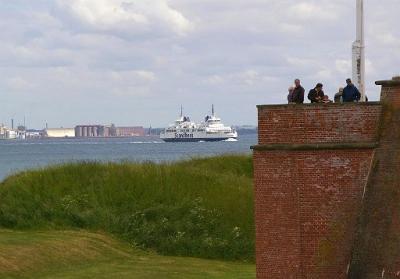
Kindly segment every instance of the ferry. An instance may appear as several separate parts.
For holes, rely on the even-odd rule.
[[[212,107],[212,114],[205,117],[204,122],[197,124],[191,121],[189,117],[183,115],[183,111],[182,106],[180,117],[171,125],[163,131],[161,132],[160,137],[163,141],[168,142],[190,142],[213,141],[236,140],[238,137],[237,131],[233,128],[225,125],[221,122],[221,119],[215,116],[214,105]]]

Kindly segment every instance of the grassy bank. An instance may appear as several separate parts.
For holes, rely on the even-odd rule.
[[[181,258],[162,256],[136,249],[131,248],[125,243],[116,240],[104,234],[92,233],[81,231],[48,231],[44,232],[20,231],[12,231],[0,230],[0,278],[7,279],[42,278],[72,278],[76,279],[83,278],[124,278],[137,279],[155,278],[176,279],[180,278],[199,279],[207,278],[224,279],[236,279],[255,278],[255,265],[188,258]]]
[[[214,158],[198,159],[170,164],[159,164],[147,163],[141,164],[129,163],[111,164],[89,163],[68,164],[35,171],[29,171],[12,176],[0,184],[0,227],[19,230],[56,229],[85,229],[93,231],[100,230],[115,235],[136,247],[152,249],[164,255],[187,256],[220,259],[254,261],[254,235],[252,173],[252,164],[250,156],[223,156]]]

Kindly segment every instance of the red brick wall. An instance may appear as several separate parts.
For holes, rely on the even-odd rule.
[[[345,278],[354,240],[357,219],[374,152],[373,148],[360,149],[356,146],[348,145],[345,149],[340,143],[375,143],[378,139],[378,127],[383,107],[378,103],[364,104],[295,105],[259,106],[259,148],[268,145],[268,150],[256,149],[254,155],[256,244],[257,278],[279,279],[284,278],[313,278],[336,279]],[[329,148],[316,150],[309,147],[315,144],[329,144]],[[306,148],[302,148],[301,144],[307,144]]]
[[[395,85],[391,84],[385,84],[383,83],[381,95],[381,99],[391,106],[391,109],[397,112],[390,116],[392,117],[391,123],[386,123],[388,131],[384,131],[381,137],[381,146],[382,150],[379,152],[386,152],[381,156],[385,159],[379,162],[378,169],[376,176],[377,181],[381,176],[395,178],[393,188],[399,187],[398,177],[400,168],[400,128],[398,123],[400,122],[399,116],[400,104],[400,84]],[[400,243],[395,241],[400,239],[400,214],[397,206],[393,206],[396,208],[392,211],[391,224],[388,234],[394,239],[388,244],[397,247],[397,252]],[[400,258],[394,259],[388,256],[385,260],[384,267],[384,279],[400,278]],[[381,183],[372,180],[371,183],[375,182],[378,187],[385,182]],[[400,83],[400,77],[392,79]],[[397,204],[398,204],[398,200],[394,200]],[[396,171],[396,175],[392,173]]]
[[[345,278],[353,241],[356,219],[374,150],[365,149],[359,150],[286,151],[254,151],[256,235],[257,278],[336,278]]]
[[[379,127],[380,132],[379,141],[379,147],[375,149],[374,160],[374,168],[370,173],[365,195],[363,201],[363,209],[360,213],[362,217],[358,227],[357,240],[354,245],[352,265],[351,264],[349,279],[356,279],[361,278],[370,279],[381,278],[385,279],[400,278],[400,187],[399,189],[400,173],[400,77],[390,80],[377,82],[378,85],[382,85],[381,101],[385,106]]]
[[[376,141],[376,127],[382,107],[377,103],[352,103],[350,104],[303,105],[290,105],[260,106],[258,115],[259,123],[259,144],[298,143],[321,143],[344,142],[371,141]]]

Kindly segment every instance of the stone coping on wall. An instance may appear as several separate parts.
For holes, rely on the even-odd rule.
[[[316,150],[326,150],[349,149],[374,149],[380,146],[378,142],[355,142],[353,143],[327,143],[319,144],[321,143],[313,144],[268,144],[251,146],[251,149],[257,151],[272,151],[276,150],[291,151]]]
[[[258,110],[259,109],[270,108],[288,107],[286,108],[295,108],[314,107],[335,106],[373,106],[382,105],[382,103],[378,101],[374,101],[372,102],[359,102],[339,103],[316,103],[296,104],[271,104],[265,105],[267,104],[261,105],[257,105]]]
[[[400,76],[396,76],[395,78],[394,76],[392,80],[386,80],[376,81],[375,83],[376,85],[389,86],[400,86]]]

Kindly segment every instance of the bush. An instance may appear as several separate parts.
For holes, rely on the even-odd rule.
[[[154,249],[161,254],[250,261],[254,261],[254,230],[252,176],[252,162],[250,156],[222,156],[213,158],[198,159],[170,164],[134,163],[105,164],[88,162],[62,165],[35,171],[29,171],[7,178],[0,186],[0,227],[16,229],[35,229],[54,228],[63,229],[78,228],[107,231],[127,240],[133,245],[147,249]]]

